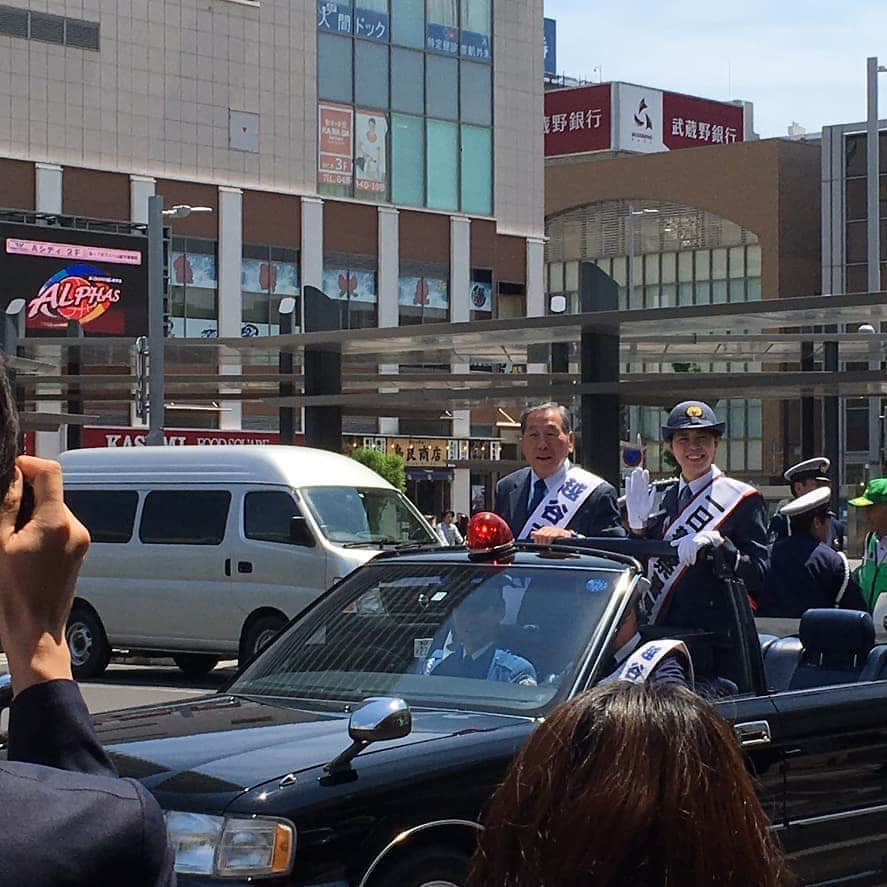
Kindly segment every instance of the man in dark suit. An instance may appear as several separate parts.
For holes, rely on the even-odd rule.
[[[0,886],[5,887],[46,887],[50,885],[174,885],[173,856],[169,847],[162,813],[154,797],[138,782],[117,777],[92,728],[87,708],[72,677],[65,628],[78,572],[89,543],[88,533],[63,504],[61,470],[58,463],[20,456],[10,490],[0,506],[0,632],[15,695],[10,708],[7,760],[0,762]],[[19,527],[15,526],[25,482],[33,489],[33,515]]]
[[[520,419],[522,452],[529,466],[513,472],[500,480],[496,487],[494,511],[507,521],[516,539],[531,539],[535,542],[548,543],[560,538],[583,536],[625,536],[617,504],[616,491],[612,485],[570,463],[569,456],[573,453],[575,442],[570,415],[566,408],[552,402],[525,409]]]

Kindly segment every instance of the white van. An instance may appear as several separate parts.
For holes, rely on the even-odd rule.
[[[246,660],[324,590],[388,545],[440,544],[436,534],[406,497],[374,472],[354,460],[335,453],[301,447],[247,445],[235,447],[178,446],[72,450],[61,455],[66,503],[91,532],[92,544],[80,574],[67,633],[76,678],[95,677],[107,667],[112,648],[168,654],[192,677],[207,673],[222,657]]]

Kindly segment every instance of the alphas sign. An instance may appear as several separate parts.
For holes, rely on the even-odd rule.
[[[0,278],[3,282],[2,307],[18,297],[26,302],[26,336],[64,336],[69,321],[78,320],[85,336],[138,336],[147,333],[147,238],[139,235],[122,235],[56,226],[0,223]]]

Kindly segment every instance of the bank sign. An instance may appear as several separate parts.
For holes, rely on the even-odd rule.
[[[78,320],[85,336],[138,336],[147,333],[147,238],[136,235],[122,235],[36,225],[0,224],[0,278],[3,282],[2,308],[18,298],[25,300],[26,335],[31,336],[64,336],[69,321]]]
[[[744,111],[743,106],[624,83],[607,83],[546,92],[543,126],[546,157],[601,151],[620,151],[638,153],[649,153],[744,141]]]

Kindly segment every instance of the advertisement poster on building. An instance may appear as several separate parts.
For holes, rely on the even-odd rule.
[[[319,104],[318,136],[318,186],[327,191],[341,192],[350,195],[352,181],[353,167],[354,135],[353,131],[354,113],[351,107],[329,104]]]
[[[241,291],[252,293],[271,293],[282,296],[287,295],[296,296],[300,294],[299,283],[299,269],[297,264],[286,262],[269,262],[258,259],[243,258],[241,266]]]
[[[323,291],[327,297],[334,299],[367,302],[373,304],[376,300],[376,276],[374,271],[359,271],[344,269],[326,268],[323,274]]]
[[[616,96],[615,101],[618,124],[617,144],[620,149],[642,153],[652,153],[666,150],[663,138],[663,93],[659,90],[629,84],[621,83],[616,85]]]
[[[0,224],[0,278],[3,282],[2,307],[19,298],[26,301],[25,315],[27,335],[63,336],[70,320],[80,323],[85,336],[120,335],[133,336],[144,335],[147,331],[147,237],[137,235],[105,233],[43,225]]]
[[[544,18],[543,23],[543,69],[545,75],[554,76],[557,74],[557,24],[555,19],[549,18]]]
[[[594,151],[609,150],[611,146],[612,117],[611,84],[601,84],[572,89],[558,89],[545,92],[543,128],[544,134],[545,156],[557,156]]]
[[[449,307],[448,281],[444,279],[438,279],[427,277],[401,276],[399,280],[399,289],[398,300],[400,305],[442,310],[446,311]]]
[[[387,193],[387,140],[388,128],[387,115],[380,113],[358,110],[356,116],[357,147],[354,164],[355,168],[355,182],[356,196],[379,200],[385,200]]]
[[[270,445],[279,443],[279,435],[275,432],[256,432],[252,431],[164,428],[164,446],[221,446]],[[146,446],[147,428],[125,427],[83,426],[83,447],[122,448]],[[304,439],[302,435],[296,435],[296,444],[301,445]]]
[[[492,288],[492,284],[488,282],[478,281],[472,280],[469,292],[469,307],[471,311],[480,312],[492,312],[493,308]]]

